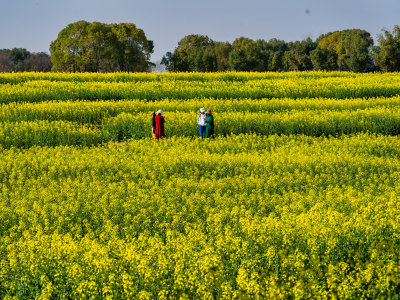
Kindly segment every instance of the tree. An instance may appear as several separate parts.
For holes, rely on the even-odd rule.
[[[204,72],[212,72],[218,70],[218,60],[214,42],[207,36],[194,34],[183,37],[178,43],[177,47],[173,53],[169,52],[162,58],[162,64],[165,65],[168,71],[174,71],[189,72],[193,71]],[[222,59],[223,51],[219,53],[221,59]],[[220,50],[225,50],[223,49],[217,48]],[[219,62],[222,64],[222,60]]]
[[[214,43],[208,36],[194,34],[186,36],[178,42],[178,46],[175,50],[173,54],[173,64],[176,71],[193,71],[208,72],[217,71],[218,66],[216,52],[215,54]]]
[[[49,72],[51,69],[51,63],[49,55],[45,53],[31,53],[24,48],[15,48],[11,49],[0,49],[0,72],[17,72],[26,71]]]
[[[51,59],[54,71],[81,72],[134,71],[147,71],[149,67],[149,60],[154,46],[152,41],[148,41],[143,31],[131,23],[111,24],[110,25],[97,22],[78,21],[74,23],[70,24],[59,33],[57,39],[50,44]]]
[[[338,68],[337,59],[338,61],[338,56],[335,50],[325,48],[317,47],[316,49],[310,52],[310,56],[311,60],[314,70],[325,70],[330,71],[337,70]]]
[[[115,38],[112,33],[111,27],[101,23],[97,22],[93,22],[88,24],[87,29],[87,36],[81,41],[86,49],[82,56],[82,63],[84,66],[84,71],[89,72],[107,71],[111,71],[113,63],[112,60],[113,51],[115,48]]]
[[[274,53],[273,51],[271,62],[268,69],[271,71],[279,71],[283,69],[283,60],[284,52],[279,51],[275,51]]]
[[[17,71],[16,72],[25,70],[24,69],[24,65],[23,67],[24,60],[28,58],[30,56],[30,52],[28,51],[24,48],[13,48],[10,53],[10,57],[13,65],[13,71]]]
[[[189,35],[180,40],[174,52],[167,52],[161,61],[168,71],[224,71],[228,70],[243,71],[281,71],[285,69],[306,70],[347,70],[357,72],[365,72],[374,70],[371,50],[373,45],[373,41],[369,33],[364,30],[355,29],[331,32],[322,35],[314,41],[310,38],[301,41],[287,42],[274,38],[267,41],[260,39],[255,41],[249,38],[243,37],[237,38],[232,44],[213,41],[205,35]],[[379,55],[380,48],[375,48],[377,61],[384,56],[383,52]]]
[[[187,55],[184,53],[177,53],[175,50],[173,53],[169,52],[165,53],[167,54],[162,57],[161,64],[165,65],[166,69],[171,72],[185,72],[189,71],[189,65],[186,58]]]
[[[255,41],[251,39],[245,37],[241,37],[232,42],[232,50],[229,55],[228,63],[230,70],[243,71],[264,71],[264,64],[261,55],[260,49]]]
[[[29,57],[23,61],[24,69],[24,71],[46,72],[50,72],[52,67],[52,62],[51,64],[50,56],[45,53],[42,52],[38,53],[31,53]]]
[[[350,30],[336,31],[319,39],[319,47],[335,51],[338,56],[338,65],[341,70],[347,70],[357,72],[364,72],[369,71],[372,59],[370,54],[371,46],[373,45],[373,41],[370,35],[367,31],[358,29],[352,29]]]
[[[250,71],[249,65],[247,59],[246,54],[244,49],[234,49],[234,50],[230,52],[229,57],[228,65],[230,70],[239,71]]]
[[[288,50],[286,42],[274,38],[267,41],[260,39],[256,41],[259,54],[260,58],[263,63],[263,71],[281,71],[283,68],[283,61],[284,51]]]
[[[284,56],[284,67],[287,69],[293,69],[302,71],[303,70],[312,70],[313,66],[311,61],[310,54],[316,47],[316,43],[314,43],[310,38],[305,39],[307,40],[291,42],[288,45],[288,51],[285,51]]]
[[[12,70],[12,63],[10,54],[11,50],[7,49],[0,49],[0,72],[11,72]]]
[[[164,65],[167,71],[173,72],[174,71],[173,60],[173,54],[171,52],[168,52],[162,57],[161,61],[161,65]]]
[[[231,52],[232,48],[231,44],[228,42],[214,42],[215,56],[216,54],[217,70],[220,71],[224,71],[228,70],[229,65],[228,67],[229,53]]]
[[[87,28],[89,23],[85,21],[80,21],[70,24],[59,33],[58,37],[55,41],[51,42],[50,49],[51,56],[51,60],[53,64],[53,71],[63,71],[70,72],[85,71],[85,65],[82,59],[86,51],[85,41],[87,34]]]
[[[316,41],[320,47],[326,49],[330,50],[334,50],[337,54],[338,53],[340,52],[340,48],[341,36],[340,31],[337,31],[323,35],[320,36]]]
[[[0,72],[11,72],[12,70],[12,66],[10,58],[10,56],[4,53],[0,53]]]
[[[143,30],[136,28],[135,24],[129,23],[123,23],[119,24],[112,24],[111,27],[114,36],[110,38],[110,43],[115,46],[111,48],[110,58],[115,57],[120,71],[147,71],[148,69],[150,56],[153,51],[154,45],[152,41],[148,41]]]
[[[356,29],[350,30],[345,30],[341,32],[341,37],[342,41],[341,46],[341,53],[346,53],[342,56],[343,57],[339,56],[339,64],[343,64],[350,70],[354,72],[365,72],[369,71],[372,60],[370,52],[373,41],[369,33],[364,30]]]
[[[378,40],[379,46],[375,48],[374,63],[382,70],[386,72],[391,72],[400,71],[400,28],[397,24],[391,32],[387,30],[383,30],[383,34],[378,35]]]
[[[208,46],[203,48],[204,50],[199,53],[201,61],[201,65],[198,65],[198,70],[205,72],[210,72],[217,71],[218,69],[217,57],[215,51],[214,45],[210,45]]]

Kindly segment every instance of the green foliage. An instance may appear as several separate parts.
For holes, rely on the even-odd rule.
[[[229,54],[230,53],[232,48],[230,43],[226,42],[214,42],[214,46],[217,64],[217,70],[220,71],[224,71],[228,70],[229,66],[228,64]]]
[[[297,71],[314,70],[334,70],[338,68],[343,71],[364,72],[375,70],[371,53],[373,41],[368,31],[357,29],[351,29],[327,33],[317,38],[315,42],[310,38],[300,41],[286,43],[285,41],[274,39],[267,41],[260,39],[255,41],[249,38],[243,37],[237,38],[231,45],[227,42],[215,42],[203,35],[189,35],[184,37],[173,52],[169,52],[163,57],[162,62],[169,71],[183,72],[203,71],[207,72],[232,70],[230,71],[272,71],[293,70]]]
[[[371,46],[373,45],[373,41],[369,33],[364,30],[355,29],[353,30],[346,30],[341,32],[342,38],[341,51],[338,58],[339,64],[342,64],[348,67],[350,71],[359,72],[364,72],[369,71],[372,60],[370,53]]]
[[[13,48],[10,52],[10,56],[13,66],[14,71],[22,71],[23,69],[23,64],[24,60],[28,58],[30,56],[30,52],[23,48]]]
[[[32,53],[27,50],[23,48],[14,48],[12,49],[0,49],[0,72],[16,72],[29,71],[50,72],[52,65],[51,66],[50,56],[47,54],[42,52],[40,53]]]
[[[189,35],[182,39],[173,53],[169,52],[163,57],[162,62],[169,71],[224,71],[228,70],[243,71],[281,71],[283,68],[283,57],[284,53],[287,49],[287,44],[283,41],[273,39],[267,42],[263,40],[254,41],[248,38],[242,37],[235,40],[232,45],[227,42],[217,42],[211,41],[208,37],[199,35]]]
[[[69,25],[60,32],[57,39],[51,43],[50,48],[52,62],[54,71],[78,72],[137,71],[147,71],[150,56],[154,46],[151,41],[147,40],[143,30],[139,29],[132,23],[106,24],[95,22],[78,21]]]
[[[386,72],[391,72],[400,71],[400,27],[396,25],[391,32],[385,29],[383,34],[379,35],[378,39],[379,47],[376,48],[374,58],[374,64],[382,70]]]
[[[235,40],[232,44],[232,50],[229,55],[228,65],[231,70],[242,71],[263,71],[263,64],[262,60],[260,56],[260,52],[256,42],[248,38],[242,37]]]
[[[315,70],[317,71],[322,70],[333,71],[338,69],[338,63],[337,65],[338,56],[335,50],[325,48],[317,47],[315,50],[311,51],[310,58],[311,56],[311,61]]]
[[[268,57],[268,64],[267,62],[268,67],[267,70],[272,71],[280,71],[284,69],[283,61],[284,53],[284,52],[288,50],[288,48],[287,44],[283,41],[275,39],[271,39],[266,46],[266,50],[267,50],[269,54]]]
[[[290,70],[292,69],[301,71],[306,70],[311,70],[313,67],[310,56],[311,51],[312,51],[316,48],[316,44],[310,39],[312,38],[307,38],[306,40],[299,42],[300,41],[291,42],[287,45],[289,50],[284,52],[284,62],[283,62],[285,69]]]
[[[188,71],[211,72],[218,70],[218,63],[213,41],[206,36],[200,35],[188,35],[179,41],[178,45],[173,54],[167,54],[167,57],[163,57],[163,64],[165,64],[170,71]],[[223,54],[225,50],[221,49],[219,55]],[[220,65],[221,63],[221,56],[220,58]]]
[[[341,70],[347,70],[355,72],[366,72],[371,69],[372,61],[370,50],[373,44],[373,41],[369,33],[364,30],[356,29],[337,31],[319,40],[319,47],[336,51],[338,58],[337,62]]]
[[[115,49],[111,48],[111,57],[116,58],[118,63],[118,71],[126,71],[139,72],[148,70],[148,64],[150,57],[150,55],[153,51],[154,45],[152,41],[147,40],[143,30],[139,29],[132,23],[111,24],[111,37],[115,39]]]

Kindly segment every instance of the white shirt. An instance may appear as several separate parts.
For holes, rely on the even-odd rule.
[[[206,114],[200,114],[197,121],[198,125],[202,126],[206,126]]]

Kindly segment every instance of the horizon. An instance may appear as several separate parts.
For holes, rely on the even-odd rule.
[[[113,2],[89,0],[83,1],[72,0],[68,2],[64,1],[39,0],[35,1],[22,0],[17,2],[1,0],[0,23],[3,28],[13,28],[0,35],[0,49],[24,48],[31,52],[44,52],[50,54],[49,49],[50,43],[56,39],[59,32],[69,24],[81,20],[92,22],[113,23],[130,22],[143,29],[148,39],[154,42],[154,52],[151,56],[152,63],[161,60],[167,51],[173,52],[179,40],[190,34],[206,35],[212,40],[232,43],[236,38],[244,36],[255,40],[259,39],[268,40],[275,38],[288,42],[310,38],[314,40],[322,34],[334,31],[357,28],[368,31],[376,44],[378,35],[383,29],[392,30],[395,25],[399,24],[397,14],[400,9],[400,3],[393,0],[384,0],[377,4],[374,0],[337,1],[333,3],[327,0],[319,1],[315,0],[293,1],[295,0],[273,1],[250,0],[246,4],[238,0],[231,1],[223,0],[217,1],[189,2],[182,0],[176,0],[171,3],[165,3],[160,0],[153,0],[143,3],[139,1],[117,0]]]

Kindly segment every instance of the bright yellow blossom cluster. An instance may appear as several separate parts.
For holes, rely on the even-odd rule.
[[[218,73],[136,74],[132,75],[123,73],[109,74],[42,74],[34,73],[0,74],[0,103],[19,102],[40,102],[46,100],[109,100],[132,99],[150,100],[173,99],[190,99],[199,98],[234,99],[289,98],[295,99],[304,98],[316,98],[320,97],[341,99],[350,98],[375,97],[388,97],[400,94],[400,77],[399,73],[389,74],[383,74],[375,73],[367,74],[312,72],[298,72],[289,73],[285,76],[278,73],[233,73]]]
[[[400,74],[356,74],[344,72],[295,72],[283,77],[281,73],[229,73],[130,74],[126,73],[104,74],[22,73],[0,75],[0,234],[0,299],[331,299],[400,298],[400,138]],[[196,120],[200,106],[214,110],[216,139],[205,142],[193,137],[198,135]],[[165,112],[167,138],[159,141],[150,138],[150,112],[160,108]]]
[[[197,136],[196,121],[199,107],[210,107],[215,113],[216,135],[225,135],[245,133],[253,133],[266,135],[275,134],[303,134],[313,136],[351,134],[362,132],[367,132],[379,134],[396,135],[400,133],[400,96],[387,98],[361,98],[340,100],[323,98],[289,99],[224,99],[162,100],[155,102],[146,102],[139,100],[99,101],[57,101],[34,103],[18,103],[2,104],[0,112],[0,144],[4,147],[30,147],[34,145],[48,146],[63,145],[77,145],[90,146],[113,140],[138,139],[151,136],[151,123],[150,112],[162,107],[165,113],[167,136]]]
[[[146,139],[121,144],[110,143],[100,147],[81,148],[68,146],[2,150],[0,164],[2,188],[0,195],[1,258],[0,297],[34,298],[45,294],[53,297],[104,298],[127,299],[140,296],[178,298],[183,295],[192,298],[272,297],[277,298],[299,297],[326,298],[336,295],[341,298],[390,297],[398,294],[400,258],[400,161],[399,157],[400,141],[396,138],[363,134],[357,136],[336,138],[297,136],[270,136],[240,135],[217,139],[210,144],[187,138],[172,138],[157,142]]]

